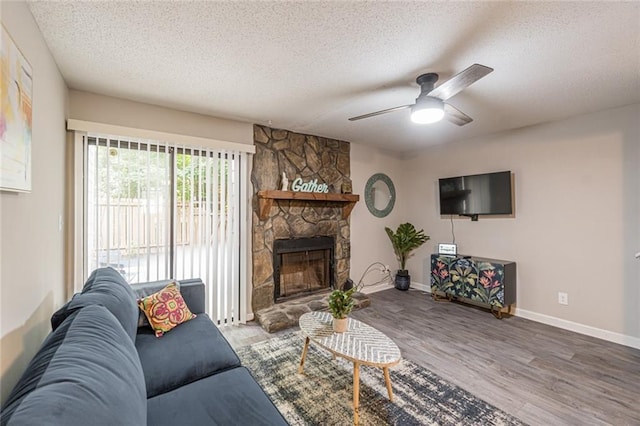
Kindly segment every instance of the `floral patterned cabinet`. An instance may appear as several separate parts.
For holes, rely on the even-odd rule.
[[[500,318],[505,307],[509,312],[511,305],[516,304],[516,262],[475,257],[449,256],[431,254],[431,286],[432,296],[436,299],[444,294],[448,299],[455,298],[466,299],[483,304],[488,305],[494,315]]]

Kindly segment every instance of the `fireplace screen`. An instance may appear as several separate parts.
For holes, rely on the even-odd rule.
[[[307,238],[280,240],[274,241],[274,301],[279,302],[293,298],[304,296],[333,288],[333,280],[334,237],[315,237]]]

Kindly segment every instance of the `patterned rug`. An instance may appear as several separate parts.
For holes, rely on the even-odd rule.
[[[311,343],[305,360],[304,375],[298,375],[297,370],[304,342],[299,331],[237,350],[242,361],[291,425],[350,425],[353,421],[352,397],[353,387],[353,364],[341,358],[334,360],[331,354]],[[391,381],[394,395],[394,402],[389,402],[382,369],[364,366],[360,370],[360,425],[524,425],[519,420],[408,360],[403,359],[399,365],[390,368]]]

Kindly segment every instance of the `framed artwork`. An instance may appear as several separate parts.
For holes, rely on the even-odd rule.
[[[0,123],[0,190],[22,192],[31,192],[31,153],[32,131],[32,93],[33,89],[32,68],[3,26],[1,35],[0,66],[0,88],[1,100]]]

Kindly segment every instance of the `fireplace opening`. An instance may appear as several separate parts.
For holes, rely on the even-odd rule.
[[[327,236],[318,237],[275,240],[273,253],[274,273],[274,299],[276,303],[328,290],[334,287],[334,260],[335,238]]]

